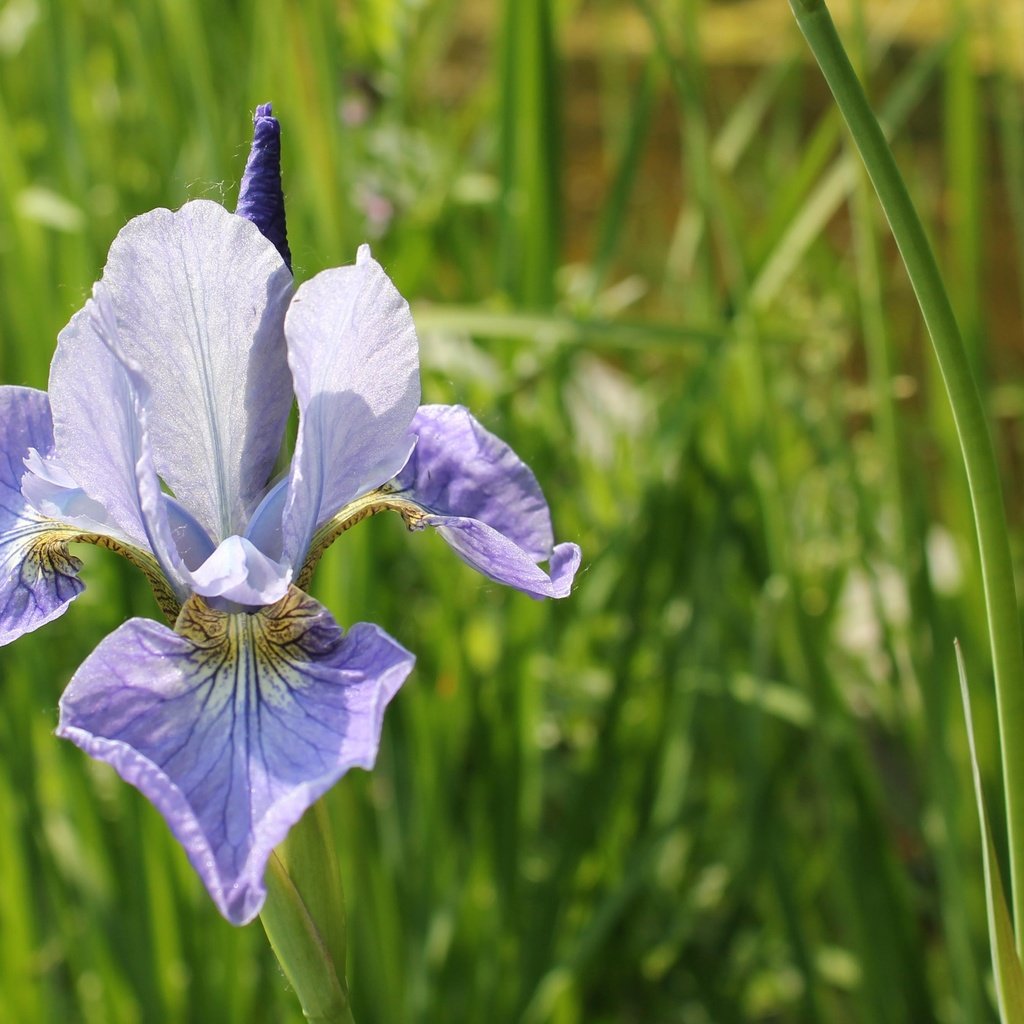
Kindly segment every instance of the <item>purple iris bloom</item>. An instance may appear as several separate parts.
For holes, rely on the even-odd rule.
[[[279,165],[279,127],[268,105],[256,111],[255,137],[235,214],[204,199],[138,216],[119,232],[91,297],[60,334],[46,391],[0,386],[0,643],[6,643],[62,614],[83,588],[68,543],[80,541],[116,549],[145,572],[172,627],[135,617],[104,639],[74,675],[61,700],[58,733],[112,766],[159,808],[225,918],[243,925],[261,910],[266,860],[304,811],[351,766],[373,766],[385,708],[413,667],[414,657],[379,627],[361,622],[345,632],[304,589],[324,548],[351,525],[380,510],[397,511],[412,530],[435,527],[462,559],[487,576],[537,597],[566,597],[581,557],[575,544],[554,544],[548,508],[534,475],[516,455],[461,407],[421,406],[417,341],[409,307],[364,245],[354,265],[327,270],[295,288],[289,266]],[[287,474],[271,481],[293,397],[299,406],[299,435]]]

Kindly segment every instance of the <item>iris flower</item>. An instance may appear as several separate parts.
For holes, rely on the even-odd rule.
[[[0,387],[0,639],[5,644],[61,615],[83,588],[69,543],[87,542],[117,550],[146,573],[170,624],[133,617],[104,639],[76,671],[61,699],[58,733],[113,768],[157,806],[223,915],[234,924],[248,923],[262,908],[267,857],[307,808],[352,766],[373,766],[385,707],[411,671],[415,658],[377,625],[360,623],[345,632],[305,590],[322,551],[348,527],[381,510],[398,512],[412,531],[435,528],[461,558],[488,577],[538,598],[567,596],[581,556],[575,544],[554,545],[549,510],[533,473],[510,449],[459,406],[421,405],[417,341],[409,307],[365,245],[353,265],[327,270],[294,287],[280,185],[279,126],[268,104],[257,109],[253,142],[235,213],[205,199],[137,216],[118,233],[91,297],[58,337],[46,392],[15,386]],[[293,399],[299,410],[298,437],[287,473],[271,480]]]

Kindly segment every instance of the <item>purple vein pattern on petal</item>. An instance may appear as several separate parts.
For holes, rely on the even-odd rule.
[[[420,525],[437,527],[442,536],[468,564],[495,581],[510,585],[535,597],[567,597],[580,561],[580,552],[575,544],[554,545],[549,508],[534,474],[506,443],[484,429],[466,409],[460,406],[429,405],[420,407],[412,423],[418,444],[395,482],[404,495],[428,512]],[[541,561],[549,561],[550,575],[536,565]]]
[[[84,588],[77,578],[79,562],[67,554],[65,545],[53,530],[54,524],[42,518],[28,506],[20,491],[21,479],[25,472],[24,459],[33,448],[46,457],[53,448],[51,420],[47,394],[26,387],[0,386],[0,645],[5,644],[57,617]]]
[[[154,460],[158,471],[180,501],[217,540],[243,531],[247,517],[260,499],[281,443],[291,397],[282,326],[292,287],[291,276],[276,249],[249,220],[229,213],[212,201],[192,201],[175,212],[158,209],[131,220],[112,244],[103,278],[116,313],[124,356],[142,368],[151,391],[147,404]]]
[[[258,913],[265,897],[263,872],[270,853],[307,808],[350,767],[371,767],[376,757],[384,709],[412,668],[414,657],[375,625],[358,624],[344,635],[325,608],[293,587],[282,601],[253,615],[216,612],[195,596],[186,603],[174,631],[149,620],[132,619],[104,640],[76,673],[62,697],[58,734],[111,765],[158,807],[224,916],[234,924],[245,924]]]
[[[289,357],[300,414],[299,436],[291,468],[283,521],[285,559],[293,566],[301,562],[315,529],[350,500],[392,478],[407,460],[412,442],[408,429],[419,401],[418,345],[409,307],[365,245],[359,251],[356,265],[324,271],[299,287],[286,318]]]

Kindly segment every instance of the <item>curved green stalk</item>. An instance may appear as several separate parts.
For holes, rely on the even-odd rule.
[[[345,909],[338,866],[325,807],[321,801],[310,808],[285,841],[271,856],[266,873],[267,897],[260,917],[275,954],[302,1007],[303,1013],[310,1024],[353,1024],[345,978],[346,932]]]
[[[321,556],[339,536],[358,523],[382,511],[395,511],[399,513],[410,530],[415,529],[419,521],[423,519],[426,513],[420,506],[393,492],[387,484],[355,500],[344,507],[316,531],[311,541],[308,554],[296,579],[296,586],[303,590],[307,590]]]
[[[1011,892],[1018,951],[1024,931],[1024,744],[1015,741],[1015,724],[1024,721],[1024,655],[1002,493],[994,451],[983,408],[967,354],[933,254],[891,152],[852,67],[823,0],[789,0],[795,17],[848,125],[882,205],[907,270],[930,335],[951,406],[967,474],[977,536],[991,646],[999,722],[1009,841]]]
[[[181,601],[164,575],[162,568],[152,554],[126,542],[105,534],[89,532],[44,517],[39,520],[50,525],[39,533],[32,546],[31,557],[42,571],[51,573],[56,570],[69,574],[76,574],[82,563],[70,555],[67,545],[71,543],[85,543],[110,550],[120,555],[143,572],[149,582],[155,598],[170,624],[175,622],[181,609]]]

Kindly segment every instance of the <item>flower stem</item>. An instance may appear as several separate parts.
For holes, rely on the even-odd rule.
[[[319,801],[305,815],[269,859],[266,878],[268,895],[260,916],[272,947],[301,1004],[305,1018],[313,1024],[353,1024],[344,972],[346,935],[345,907],[337,861],[332,841],[329,820],[323,801]]]
[[[824,0],[790,0],[791,8],[856,143],[892,230],[929,332],[950,403],[967,475],[977,537],[990,638],[998,713],[1009,842],[1011,888],[1017,947],[1020,952],[1024,930],[1024,743],[1015,741],[1016,728],[1024,718],[1024,655],[1003,499],[993,446],[981,400],[965,348],[933,254],[893,156],[842,45]]]

